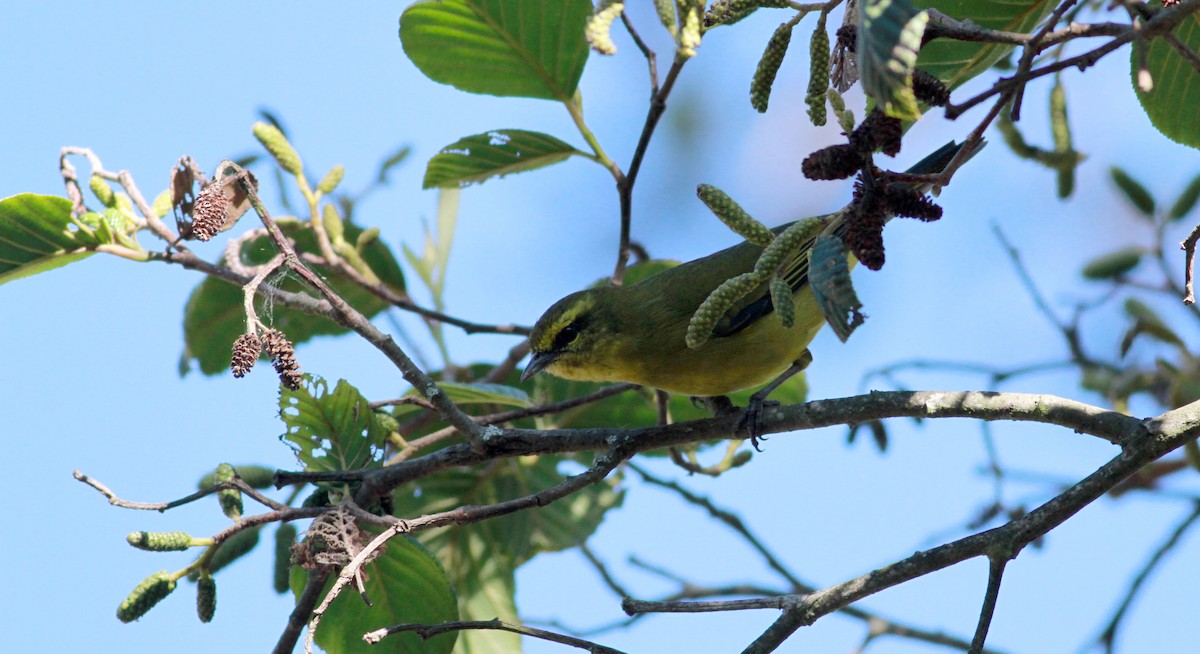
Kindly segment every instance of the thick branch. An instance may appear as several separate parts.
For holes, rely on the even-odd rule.
[[[1118,444],[1146,433],[1146,426],[1139,420],[1114,411],[1050,395],[989,392],[892,391],[764,409],[763,413],[763,435],[898,417],[929,418],[961,417],[978,419],[1028,421],[1059,425]],[[622,430],[600,429],[533,430],[490,427],[484,436],[484,452],[473,451],[466,445],[456,445],[388,467],[366,471],[349,471],[337,478],[363,482],[355,501],[366,506],[401,485],[449,467],[476,464],[493,458],[609,449],[611,438],[622,438],[632,453],[734,436],[741,417],[737,411],[725,416],[670,425]],[[288,473],[278,474],[277,485],[296,481]],[[1163,415],[1170,417],[1183,409]]]

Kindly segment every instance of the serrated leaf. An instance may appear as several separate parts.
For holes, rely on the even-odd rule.
[[[1133,207],[1146,217],[1152,217],[1155,211],[1155,202],[1149,191],[1139,182],[1133,178],[1125,171],[1119,167],[1113,165],[1110,169],[1110,176],[1114,183]]]
[[[187,352],[198,361],[200,370],[207,375],[220,374],[228,369],[231,345],[246,328],[241,287],[210,277],[200,283],[192,293],[185,308],[184,335]],[[284,332],[295,345],[319,335],[345,334],[347,329],[327,319],[277,305],[270,305],[260,297],[257,301],[260,318],[269,325]],[[332,274],[325,266],[308,265],[349,303],[369,318],[384,310],[388,305],[378,297],[354,283]],[[405,287],[403,274],[390,249],[380,241],[375,241],[363,250],[362,256],[385,285],[396,291],[403,291]],[[250,241],[243,246],[242,259],[248,265],[260,265],[273,257],[276,251],[268,238],[264,236]],[[318,252],[315,239],[310,229],[294,223],[282,223],[281,227],[301,252]],[[289,291],[308,291],[308,287],[297,280],[273,278],[267,281]],[[344,223],[347,240],[354,241],[363,230],[356,225]]]
[[[515,129],[502,129],[465,137],[444,148],[428,162],[422,188],[447,187],[461,187],[495,177],[532,170],[560,162],[571,156],[585,154],[553,136],[537,132]]]
[[[922,116],[911,85],[911,77],[916,64],[925,27],[928,21],[928,14],[917,10],[909,0],[863,0],[859,6],[859,27],[857,31],[857,62],[864,91],[870,96],[891,116],[907,120],[917,120]]]
[[[71,201],[61,197],[31,194],[19,194],[0,200],[0,284],[62,266],[90,256],[94,247],[107,240],[78,228],[71,220]]]
[[[1191,181],[1172,206],[1168,214],[1169,220],[1177,220],[1182,218],[1188,214],[1193,209],[1200,197],[1200,175],[1196,175]]]
[[[1137,77],[1145,43],[1135,39],[1131,54],[1131,77],[1136,94],[1152,124],[1163,134],[1174,141],[1195,148],[1200,148],[1200,121],[1196,121],[1196,107],[1200,106],[1200,73],[1174,48],[1162,38],[1148,39],[1148,47],[1144,51],[1144,62],[1153,82],[1153,87],[1149,93],[1144,92],[1137,86]],[[1194,53],[1200,50],[1200,16],[1194,13],[1177,24],[1172,33],[1183,45]]]
[[[361,639],[364,633],[398,623],[438,624],[459,619],[454,591],[445,572],[437,560],[423,547],[410,537],[402,535],[389,540],[381,554],[364,567],[365,590],[373,605],[366,606],[353,586],[344,590],[328,608],[315,634],[315,641],[323,650],[331,654],[375,653],[408,654],[448,654],[454,650],[456,639],[455,631],[424,640],[414,633],[400,633],[389,636],[376,645],[369,645]],[[291,588],[298,596],[307,582],[307,572],[298,565],[291,568]],[[335,581],[331,578],[326,586],[326,592]]]
[[[1024,33],[1031,32],[1049,13],[1057,3],[1050,0],[1015,0],[1003,2],[981,2],[977,0],[914,0],[914,5],[921,9],[936,9],[946,15],[961,21],[968,21],[988,29]],[[950,39],[935,39],[921,48],[918,67],[942,79],[952,90],[985,71],[1012,51],[1012,46],[958,41]]]
[[[328,471],[349,470],[379,466],[378,456],[389,431],[378,422],[368,402],[357,389],[344,380],[339,380],[334,390],[330,393],[324,379],[309,378],[299,390],[280,389],[280,416],[287,428],[281,439],[292,447],[306,471]]]
[[[525,0],[519,3],[508,0],[424,0],[408,7],[400,18],[400,37],[405,53],[429,79],[473,93],[569,101],[575,93],[589,50],[584,34],[585,26],[593,11],[589,0]]]

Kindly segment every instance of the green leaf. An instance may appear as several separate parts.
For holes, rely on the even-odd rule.
[[[246,330],[241,287],[210,277],[200,283],[189,298],[184,314],[184,334],[187,353],[198,361],[200,370],[207,375],[222,373],[229,368],[230,350],[234,340]],[[269,325],[284,332],[293,343],[299,344],[319,335],[345,334],[347,329],[327,319],[269,303],[261,297],[257,301],[260,318]],[[308,265],[349,303],[369,318],[384,310],[388,305],[378,297],[354,283],[335,275],[326,266]],[[363,250],[363,258],[386,285],[397,292],[405,289],[403,274],[390,249],[380,241],[375,241]],[[266,236],[249,241],[242,248],[242,260],[248,265],[259,265],[271,259],[277,251]],[[295,243],[298,251],[317,253],[316,241],[310,229],[297,223],[282,223],[281,228]],[[272,278],[268,281],[290,291],[307,291],[308,287],[297,280]],[[353,241],[363,232],[362,228],[346,222],[345,233],[347,240]]]
[[[1085,265],[1081,274],[1088,279],[1099,280],[1117,278],[1127,273],[1137,266],[1145,252],[1140,246],[1129,246],[1094,258]]]
[[[400,37],[405,53],[429,79],[473,93],[568,101],[574,96],[589,50],[584,34],[585,26],[592,13],[591,3],[586,0],[423,0],[408,7],[400,18]]]
[[[1169,220],[1177,220],[1182,218],[1188,214],[1193,209],[1200,197],[1200,175],[1196,175],[1191,181],[1175,202],[1168,214]]]
[[[1026,33],[1032,31],[1049,13],[1057,3],[1050,0],[1014,0],[1002,2],[987,2],[976,0],[913,0],[916,7],[922,9],[935,9],[957,20],[971,22],[988,29]],[[958,41],[947,39],[934,39],[921,49],[918,66],[943,80],[952,90],[985,71],[1012,51],[1012,46]]]
[[[368,645],[361,639],[364,633],[398,623],[438,624],[459,619],[454,591],[444,570],[435,558],[411,537],[400,535],[389,540],[381,554],[364,567],[365,590],[373,605],[367,607],[352,585],[344,590],[328,608],[315,634],[315,642],[329,654],[376,653],[407,654],[448,654],[454,649],[456,638],[454,631],[424,641],[414,633],[400,633],[389,636],[376,645]],[[299,566],[292,566],[291,589],[298,596],[307,582],[307,572]],[[326,592],[333,585],[334,579],[327,581]]]
[[[422,188],[447,187],[459,187],[482,182],[493,177],[528,171],[558,163],[575,154],[585,154],[553,136],[537,132],[515,129],[502,129],[466,137],[444,148],[429,161]]]
[[[918,11],[909,0],[865,0],[860,4],[856,51],[863,89],[871,97],[891,116],[907,120],[918,120],[921,115],[912,87],[911,80],[928,17],[927,13]]]
[[[72,203],[65,198],[32,194],[19,194],[0,200],[0,284],[65,265],[90,256],[93,248],[103,242],[100,238],[79,228],[71,219]]]
[[[1133,325],[1128,329],[1123,338],[1119,349],[1121,356],[1125,356],[1138,336],[1145,335],[1163,343],[1169,344],[1184,350],[1186,346],[1182,339],[1171,329],[1158,313],[1136,298],[1130,297],[1125,300],[1124,305],[1125,312],[1134,320]]]
[[[532,407],[532,402],[525,391],[517,387],[490,383],[464,383],[444,381],[439,381],[438,386],[445,392],[449,398],[457,404],[484,404],[522,408]],[[414,390],[409,391],[406,395],[415,397],[420,395]]]
[[[329,392],[325,380],[317,378],[308,378],[305,385],[295,391],[281,388],[280,403],[280,416],[287,428],[281,439],[292,447],[306,471],[325,471],[352,470],[379,465],[378,457],[388,432],[379,422],[367,401],[357,389],[344,380],[339,380],[333,392]]]
[[[556,551],[577,545],[595,531],[608,509],[618,505],[623,497],[612,478],[547,505],[476,523],[423,531],[417,537],[442,562],[458,592],[460,618],[486,620],[498,617],[503,620],[519,620],[514,601],[514,569],[540,552]],[[492,467],[446,470],[399,489],[393,495],[396,516],[409,519],[468,505],[487,505],[529,495],[556,485],[565,478],[559,467],[569,460],[556,454],[498,461]],[[507,653],[519,650],[519,640],[511,634],[491,632],[464,632],[460,639],[459,652]]]
[[[1174,141],[1195,148],[1200,148],[1200,121],[1196,121],[1196,107],[1200,106],[1200,75],[1184,57],[1162,38],[1149,39],[1148,49],[1139,41],[1135,41],[1131,56],[1131,75],[1135,92],[1152,124],[1163,134]],[[1200,15],[1193,13],[1178,24],[1172,33],[1183,45],[1194,53],[1200,50]],[[1143,51],[1146,68],[1152,79],[1153,87],[1148,94],[1137,87],[1137,77]]]
[[[1152,217],[1155,211],[1155,201],[1147,189],[1122,169],[1113,165],[1110,169],[1110,176],[1117,187],[1131,204],[1142,214],[1147,217]]]

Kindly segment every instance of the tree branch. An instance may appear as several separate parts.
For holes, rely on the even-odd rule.
[[[363,640],[369,644],[377,644],[390,635],[403,632],[414,632],[423,639],[428,639],[443,633],[468,629],[487,630],[502,630],[583,649],[594,654],[625,654],[618,650],[579,638],[522,625],[503,622],[499,618],[486,621],[465,621],[444,623],[439,625],[407,624],[400,624],[370,632],[363,636]]]

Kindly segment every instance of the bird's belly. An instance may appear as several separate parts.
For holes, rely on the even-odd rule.
[[[800,324],[787,331],[779,324],[776,316],[769,316],[732,337],[712,339],[699,348],[689,350],[660,363],[642,366],[630,381],[673,393],[695,396],[718,396],[765,384],[779,375],[800,358],[821,324],[806,329]]]

